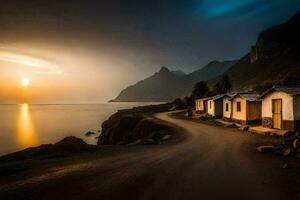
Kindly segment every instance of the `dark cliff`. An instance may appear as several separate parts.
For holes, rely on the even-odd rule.
[[[297,12],[287,23],[272,27],[262,32],[258,37],[256,45],[252,47],[250,52],[241,59],[237,64],[233,65],[230,69],[225,72],[231,79],[234,87],[237,90],[246,89],[250,89],[257,84],[268,81],[277,82],[282,82],[288,79],[296,80],[300,80],[300,12]],[[215,83],[217,79],[213,79],[210,84]]]

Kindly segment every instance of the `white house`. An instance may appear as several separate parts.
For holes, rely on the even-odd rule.
[[[205,98],[197,99],[195,101],[196,112],[199,113],[206,113],[207,111],[207,101],[211,99],[213,97],[209,97]]]
[[[259,95],[251,93],[237,93],[230,99],[232,108],[231,109],[231,120],[241,124],[248,124],[256,122],[260,120],[261,120],[261,100],[258,99]]]
[[[222,117],[223,115],[223,99],[224,97],[228,97],[228,95],[224,94],[220,95],[217,95],[213,97],[209,100],[208,99],[207,106],[207,113],[212,116],[217,117]]]
[[[286,87],[284,88],[273,88],[267,91],[261,95],[262,103],[262,125],[266,127],[278,129],[283,129],[293,131],[300,131],[300,88],[290,88]]]
[[[236,94],[230,94],[223,97],[223,119],[228,120],[230,120],[232,117],[232,105],[231,98]]]

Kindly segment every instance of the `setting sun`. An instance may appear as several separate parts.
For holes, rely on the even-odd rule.
[[[21,84],[24,88],[25,87],[29,86],[30,82],[28,79],[25,78],[21,80]]]

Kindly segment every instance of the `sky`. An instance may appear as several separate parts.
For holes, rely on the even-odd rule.
[[[180,69],[188,73],[198,69],[213,60],[223,60],[238,59],[247,53],[256,40],[260,32],[271,26],[287,21],[296,11],[300,10],[300,1],[296,0],[168,0],[68,0],[55,1],[51,0],[1,0],[0,15],[0,103],[17,103],[26,101],[32,103],[96,103],[105,102],[117,96],[120,91],[130,85],[153,74],[163,66],[167,66],[171,70]],[[28,87],[23,87],[20,83],[23,79],[27,79],[31,82]]]

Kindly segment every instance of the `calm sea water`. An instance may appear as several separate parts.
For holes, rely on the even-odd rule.
[[[36,146],[42,144],[53,143],[57,142],[67,136],[75,136],[84,139],[87,143],[96,144],[96,139],[95,137],[99,135],[99,132],[102,122],[119,109],[130,108],[137,106],[149,104],[150,103],[109,103],[105,104],[81,105],[30,105],[26,104],[14,105],[0,105],[0,155],[9,153],[29,147]],[[93,131],[98,135],[93,135],[89,137],[85,136],[86,131]]]

